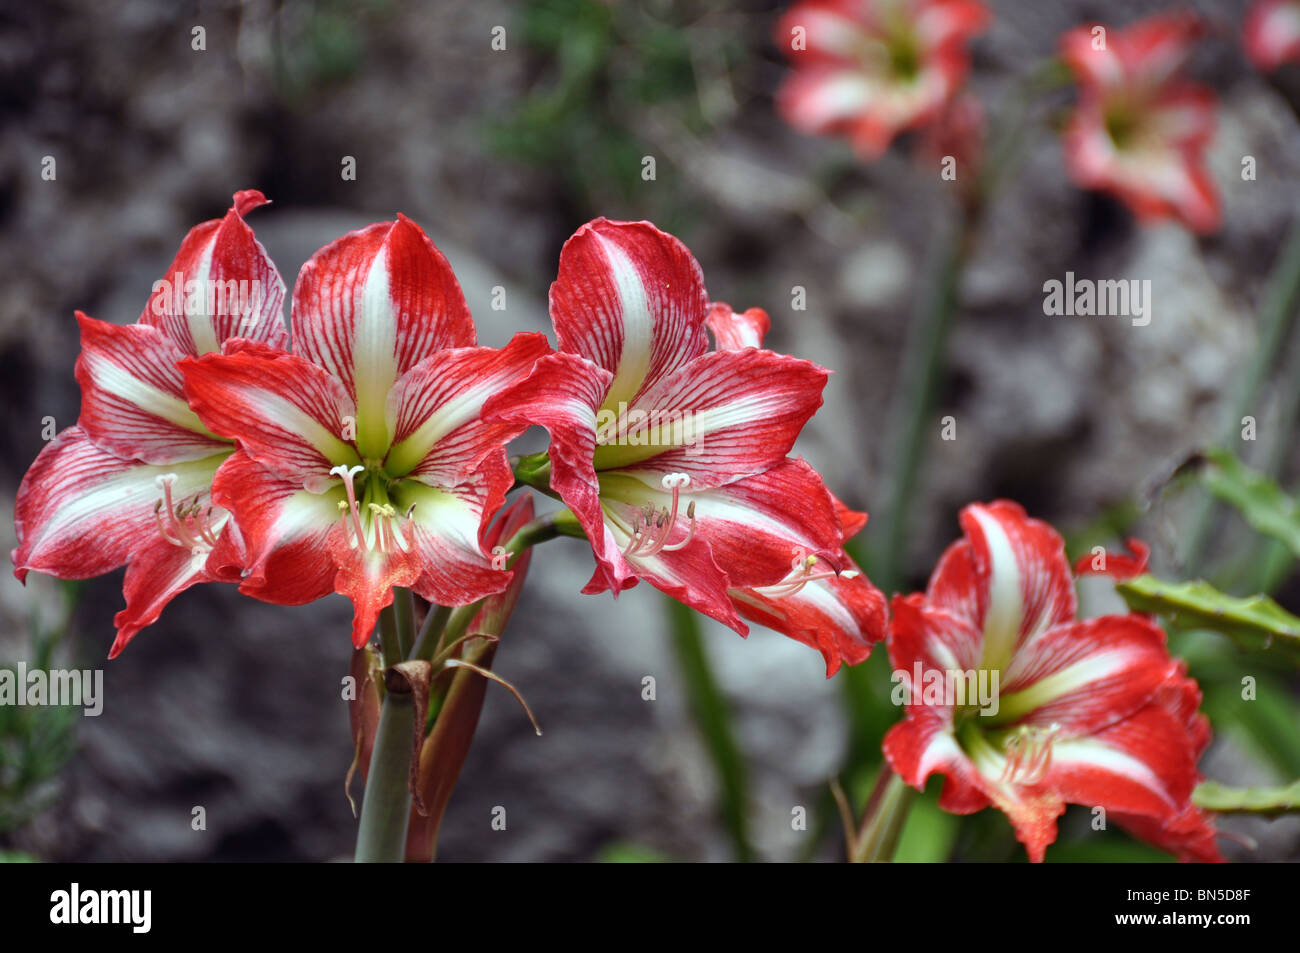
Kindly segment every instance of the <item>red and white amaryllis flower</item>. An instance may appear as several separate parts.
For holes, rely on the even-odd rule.
[[[350,233],[320,250],[304,266],[294,287],[291,318],[293,353],[253,350],[183,362],[186,395],[202,422],[214,432],[237,441],[239,449],[219,468],[212,497],[235,515],[247,548],[240,591],[265,601],[298,605],[338,591],[354,603],[353,641],[359,647],[369,639],[380,610],[392,602],[392,587],[407,587],[439,606],[464,605],[506,588],[511,577],[482,551],[481,533],[501,506],[513,480],[503,447],[523,427],[483,420],[480,411],[486,399],[523,376],[549,348],[541,334],[519,334],[503,349],[477,347],[473,320],[449,264],[417,224],[403,216]]]
[[[1067,802],[1105,808],[1108,818],[1184,859],[1215,860],[1214,830],[1190,799],[1198,777],[1196,764],[1209,739],[1209,724],[1197,711],[1201,694],[1180,663],[1169,656],[1163,631],[1144,615],[1129,614],[1077,621],[1073,580],[1060,537],[1049,525],[1029,518],[1017,504],[1003,501],[966,507],[960,518],[966,536],[945,551],[924,593],[894,599],[889,641],[890,661],[909,692],[905,719],[887,733],[884,755],[902,779],[920,790],[933,772],[946,776],[940,806],[957,814],[972,813],[991,805],[1006,813],[1033,861],[1042,860]],[[918,671],[926,688],[980,677],[996,691],[996,705],[989,705],[937,691],[933,695],[916,683]]]
[[[705,329],[710,310],[700,267],[682,243],[646,222],[626,223],[598,219],[580,228],[564,247],[549,302],[560,351],[541,359],[528,380],[493,399],[484,413],[515,425],[538,424],[550,430],[549,473],[539,474],[538,484],[558,492],[577,518],[592,545],[597,567],[584,592],[621,591],[644,579],[667,594],[746,634],[731,593],[759,588],[776,597],[810,593],[806,586],[841,574],[842,531],[834,502],[817,473],[803,461],[787,456],[802,427],[820,405],[827,372],[813,364],[752,346],[710,351]],[[767,316],[752,310],[723,332],[730,344],[752,343]],[[830,655],[860,659],[880,632],[869,631],[858,648],[829,650],[831,640],[807,636]]]
[[[777,106],[790,125],[809,134],[845,134],[863,157],[878,158],[900,132],[934,121],[961,87],[969,68],[968,41],[983,30],[989,21],[988,9],[977,0],[807,0],[792,7],[779,22],[775,39],[795,68],[777,95]]]
[[[1110,192],[1126,203],[1141,220],[1176,218],[1197,232],[1211,232],[1220,225],[1220,202],[1205,164],[1205,152],[1215,130],[1215,96],[1211,90],[1180,78],[1179,72],[1202,28],[1200,21],[1189,13],[1155,16],[1119,31],[1097,26],[1082,26],[1066,33],[1061,40],[1062,55],[1079,83],[1079,101],[1063,135],[1066,159],[1071,176],[1084,188]]]
[[[883,638],[887,628],[887,607],[884,595],[868,580],[842,546],[836,551],[816,554],[803,552],[795,541],[789,541],[792,553],[792,582],[768,587],[733,588],[728,593],[740,616],[818,649],[826,660],[828,678],[844,663],[854,665],[868,658],[872,645]],[[712,303],[705,321],[720,351],[762,346],[771,322],[765,311],[755,307],[737,315],[726,303]],[[867,513],[853,511],[830,493],[840,526],[843,543],[866,527]]]
[[[233,444],[208,430],[186,403],[179,363],[183,358],[245,347],[273,350],[289,344],[282,317],[283,281],[242,217],[267,201],[259,191],[238,192],[226,217],[198,225],[186,237],[166,276],[157,283],[139,322],[123,327],[78,314],[82,345],[75,372],[83,394],[79,421],[47,445],[24,477],[14,506],[18,545],[11,555],[20,581],[32,570],[67,579],[90,578],[127,564],[124,587],[127,606],[114,619],[118,632],[109,657],[116,657],[139,630],[153,623],[173,596],[197,582],[227,579],[239,562],[239,536],[226,510],[213,504],[209,492],[216,469],[234,450]]]
[[[1300,61],[1300,3],[1295,0],[1261,0],[1251,7],[1243,26],[1243,44],[1248,57],[1255,67],[1266,72],[1271,72],[1288,62]]]

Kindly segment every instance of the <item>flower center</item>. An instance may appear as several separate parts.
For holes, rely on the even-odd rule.
[[[1036,725],[1021,725],[1003,739],[1003,747],[1006,759],[1000,779],[1005,782],[1019,784],[1036,784],[1043,780],[1051,764],[1052,748],[1060,733],[1062,726],[1054,723],[1047,727]]]
[[[329,471],[343,482],[347,499],[338,502],[342,527],[350,548],[382,553],[397,551],[410,552],[412,544],[402,530],[401,519],[410,528],[414,503],[402,518],[388,499],[384,481],[373,470],[361,465],[350,466],[339,465]],[[358,475],[364,473],[365,495],[358,500]]]
[[[690,476],[685,473],[668,473],[661,478],[661,487],[671,492],[671,502],[659,510],[649,503],[634,519],[629,542],[623,553],[624,557],[635,556],[649,557],[663,551],[674,551],[682,549],[692,541],[696,532],[695,503],[692,499],[686,508],[686,515],[689,524],[686,537],[677,543],[668,544],[677,525],[681,490],[690,485]]]
[[[206,555],[216,546],[219,527],[214,527],[213,509],[211,505],[205,506],[197,493],[191,498],[177,502],[173,498],[173,486],[178,478],[177,473],[160,474],[155,481],[163,493],[163,498],[157,501],[154,508],[155,521],[159,532],[166,541],[178,547],[188,549],[196,556]]]
[[[790,573],[779,582],[770,586],[756,588],[754,591],[766,597],[780,598],[796,594],[811,582],[834,578],[854,579],[859,573],[854,570],[841,570],[830,557],[807,552],[803,547],[795,547]],[[830,568],[826,569],[818,569],[818,564],[824,560]]]

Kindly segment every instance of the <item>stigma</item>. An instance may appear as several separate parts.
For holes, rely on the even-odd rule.
[[[824,560],[830,568],[826,569],[818,568],[823,559],[814,553],[809,553],[801,547],[795,547],[790,573],[779,582],[770,586],[755,588],[755,592],[766,597],[781,598],[796,594],[810,583],[822,580],[838,578],[853,579],[859,574],[856,570],[841,570],[828,558]]]

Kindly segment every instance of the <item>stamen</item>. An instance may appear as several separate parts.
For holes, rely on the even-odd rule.
[[[690,476],[686,473],[668,473],[661,478],[661,486],[672,493],[670,504],[659,511],[650,503],[634,520],[631,537],[624,551],[625,556],[636,555],[648,557],[663,551],[673,551],[683,548],[693,539],[695,531],[694,502],[689,503],[687,513],[689,525],[686,539],[676,544],[668,545],[678,521],[681,489],[690,485]]]
[[[855,570],[839,570],[835,561],[827,557],[820,557],[816,554],[809,554],[801,547],[795,547],[791,572],[786,578],[771,586],[757,587],[754,591],[766,597],[783,598],[797,593],[810,583],[834,578],[853,579],[860,574]],[[814,567],[824,559],[830,565],[830,569],[814,571]]]
[[[347,505],[351,515],[357,544],[364,544],[365,534],[355,493],[354,480],[356,474],[363,472],[365,468],[359,465],[351,467],[340,465],[330,469],[330,474],[337,476],[341,479],[344,485],[347,498]]]
[[[160,474],[154,482],[163,492],[163,499],[156,502],[154,510],[155,524],[161,536],[170,544],[190,550],[194,556],[201,556],[211,551],[217,544],[217,534],[212,530],[213,510],[209,505],[205,511],[197,493],[191,500],[174,503],[172,488],[178,479],[176,473]],[[165,522],[162,515],[165,508],[167,515]]]
[[[1046,728],[1030,725],[1023,725],[1005,739],[1006,761],[999,781],[1018,784],[1036,784],[1042,781],[1051,765],[1052,747],[1061,730],[1061,725],[1054,723]]]

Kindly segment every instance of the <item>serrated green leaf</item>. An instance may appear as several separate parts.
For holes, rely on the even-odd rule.
[[[1202,481],[1213,495],[1236,509],[1251,527],[1259,532],[1278,540],[1287,546],[1293,554],[1300,556],[1300,504],[1286,493],[1268,476],[1245,465],[1231,452],[1224,450],[1211,450],[1206,454],[1207,464],[1202,471]]]
[[[1245,649],[1281,648],[1300,658],[1300,619],[1285,610],[1266,595],[1256,595],[1243,598],[1226,595],[1204,581],[1173,583],[1160,580],[1149,574],[1117,584],[1116,589],[1134,611],[1156,614],[1167,618],[1174,625],[1185,628],[1200,628],[1218,632],[1231,638]]]
[[[1259,787],[1235,788],[1212,781],[1204,781],[1197,785],[1193,793],[1193,802],[1201,808],[1219,813],[1239,813],[1272,816],[1300,811],[1300,779],[1289,785],[1277,787]]]

